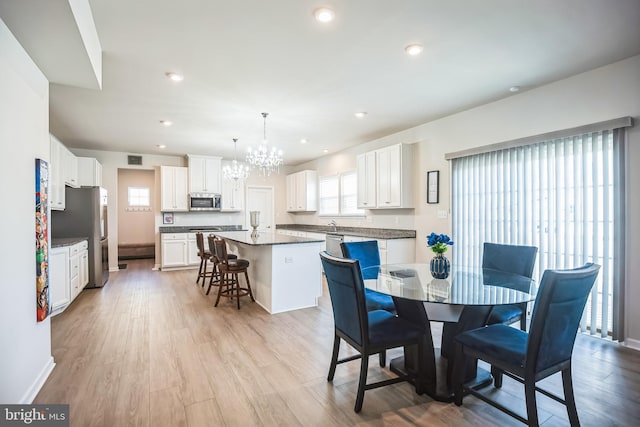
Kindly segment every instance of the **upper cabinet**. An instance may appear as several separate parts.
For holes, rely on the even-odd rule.
[[[102,165],[95,158],[83,157],[77,157],[78,169],[78,181],[80,186],[102,186]]]
[[[78,178],[78,168],[77,157],[66,147],[62,144],[61,154],[62,166],[63,168],[62,172],[64,179],[64,184],[75,188],[79,187]]]
[[[222,192],[221,177],[221,157],[206,156],[192,155],[188,155],[189,183],[189,192],[214,193],[220,194]]]
[[[358,185],[358,207],[368,209],[413,208],[412,169],[412,159],[413,145],[397,144],[386,147],[358,156],[357,161]],[[375,192],[375,199],[372,197]]]
[[[316,171],[306,170],[286,176],[286,181],[287,211],[292,212],[296,212],[317,211],[317,175]]]
[[[188,187],[187,183],[188,169],[184,167],[160,166],[161,176],[161,211],[168,211],[173,212],[184,211],[188,211]]]
[[[360,209],[370,209],[376,207],[376,153],[372,151],[357,156],[357,183],[358,187],[357,192],[357,207]]]
[[[244,182],[240,181],[237,182],[232,180],[223,179],[222,183],[221,204],[221,211],[231,212],[238,211],[242,211],[244,206]]]
[[[50,202],[52,210],[65,210],[65,188],[62,163],[62,151],[64,147],[60,141],[54,136],[50,134],[50,172],[49,176],[50,184]]]

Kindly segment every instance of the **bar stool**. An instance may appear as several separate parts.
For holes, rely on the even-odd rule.
[[[208,288],[205,295],[209,295],[212,286],[219,286],[221,281],[221,275],[218,267],[219,261],[215,253],[215,247],[214,243],[217,239],[214,234],[209,234],[208,239],[209,252],[211,255],[211,260],[213,263],[213,269],[210,275],[210,279]],[[233,254],[227,254],[227,259],[237,259],[237,255]],[[204,288],[204,281],[203,286]]]
[[[244,259],[230,259],[227,253],[226,242],[222,239],[213,239],[215,255],[218,262],[217,266],[220,276],[220,280],[217,298],[214,307],[218,305],[221,296],[233,299],[236,298],[238,311],[240,308],[240,296],[250,296],[251,301],[255,301],[252,292],[248,275],[249,261]],[[246,289],[240,286],[238,278],[238,273],[244,273],[247,285]]]
[[[203,232],[196,232],[196,240],[198,252],[198,255],[201,259],[197,278],[196,283],[200,283],[199,282],[202,277],[202,287],[204,287],[205,283],[207,277],[211,278],[215,271],[215,263],[214,266],[214,271],[208,272],[207,269],[207,262],[212,259],[212,252],[205,250]]]

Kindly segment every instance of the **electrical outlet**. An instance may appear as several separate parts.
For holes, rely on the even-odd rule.
[[[285,263],[293,263],[293,257],[285,257]]]

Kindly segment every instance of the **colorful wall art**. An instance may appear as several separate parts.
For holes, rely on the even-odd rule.
[[[48,180],[49,174],[48,163],[44,160],[40,159],[36,159],[35,166],[35,227],[36,249],[36,283],[37,321],[40,322],[46,319],[50,312],[49,278],[48,251],[48,229],[49,213]]]

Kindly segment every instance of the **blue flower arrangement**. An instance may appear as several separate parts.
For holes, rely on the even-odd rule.
[[[453,243],[448,235],[444,234],[437,234],[433,232],[427,236],[427,244],[434,253],[438,254],[442,254],[448,250],[448,246],[453,245],[454,241]]]

